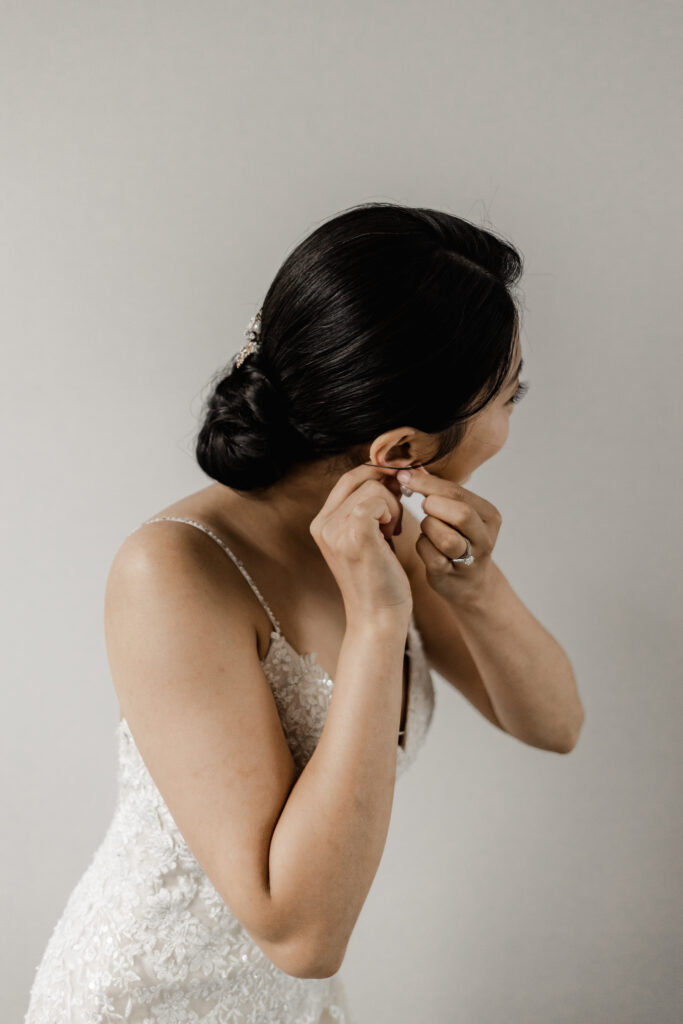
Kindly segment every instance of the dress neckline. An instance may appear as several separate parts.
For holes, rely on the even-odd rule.
[[[321,683],[325,683],[332,692],[335,682],[319,661],[316,652],[298,652],[280,630],[273,629],[270,633],[270,642],[264,657],[259,659],[260,663],[264,669],[269,663],[276,649],[275,643],[279,642],[287,648],[292,657],[302,665],[314,667],[319,674]],[[416,647],[413,641],[413,619],[411,615],[407,636],[409,663],[405,721],[403,736],[404,744],[397,743],[397,748],[399,759],[407,755],[411,733],[410,727],[414,693],[415,661],[414,656]],[[123,715],[119,720],[116,730],[126,730],[132,736],[127,720]]]
[[[274,642],[280,641],[286,647],[294,658],[302,664],[314,667],[321,676],[321,682],[326,683],[332,691],[335,682],[319,661],[316,652],[298,652],[279,629],[273,629],[270,633],[271,641],[264,657],[260,660],[263,667],[267,664],[274,649]],[[414,686],[414,658],[415,646],[412,633],[414,622],[413,615],[411,612],[406,640],[406,648],[409,659],[409,667],[407,685],[405,720],[403,731],[403,744],[397,743],[397,747],[403,754],[407,750],[409,742],[409,726]]]
[[[334,681],[318,660],[316,652],[298,652],[287,639],[282,631],[279,623],[242,561],[231,549],[228,544],[211,529],[199,521],[187,517],[162,515],[144,521],[141,525],[161,521],[172,521],[183,522],[198,528],[211,537],[225,551],[245,577],[267,614],[273,627],[270,633],[270,642],[265,655],[259,660],[263,668],[269,663],[271,654],[275,649],[274,641],[278,641],[286,647],[292,657],[302,665],[315,668],[320,677],[320,682],[326,684],[331,691],[334,685]],[[409,661],[404,728],[403,729],[403,744],[397,743],[399,760],[405,757],[409,747],[411,733],[409,724],[411,717],[415,686],[415,653],[422,645],[415,639],[418,632],[412,610],[407,630],[406,651]],[[117,729],[124,723],[131,738],[133,737],[125,717],[120,717]],[[402,673],[402,689],[405,677]]]

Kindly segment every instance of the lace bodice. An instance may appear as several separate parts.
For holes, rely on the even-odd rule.
[[[109,828],[68,900],[37,967],[24,1024],[103,1024],[116,1021],[131,1024],[300,1024],[352,1024],[340,973],[325,979],[298,979],[277,968],[262,952],[224,902],[192,854],[139,753],[125,717],[116,728],[118,751],[118,799]],[[178,517],[157,517],[191,523],[213,536],[240,568],[266,610],[274,627],[262,667],[270,684],[295,765],[302,772],[321,735],[334,684],[312,654],[298,654],[285,639],[274,616],[244,566],[217,536],[200,523]],[[404,747],[397,745],[397,777],[411,764],[427,733],[434,707],[434,689],[417,628],[412,618],[408,630],[410,666]]]

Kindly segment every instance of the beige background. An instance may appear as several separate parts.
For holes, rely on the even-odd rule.
[[[504,517],[496,559],[523,600],[570,654],[588,716],[578,746],[568,757],[544,752],[499,733],[438,676],[434,725],[418,761],[398,785],[387,847],[342,968],[358,1024],[587,1024],[671,1024],[681,1018],[676,972],[681,952],[681,516],[681,150],[679,142],[681,7],[673,2],[467,3],[441,0],[250,3],[38,2],[1,4],[2,298],[3,575],[2,860],[5,1018],[21,1019],[36,965],[64,903],[103,835],[114,807],[116,701],[103,648],[102,601],[108,564],[128,530],[164,505],[208,483],[192,458],[192,442],[206,380],[241,345],[243,332],[286,252],[319,222],[357,202],[380,199],[442,208],[506,233],[525,255],[523,347],[532,391],[514,413],[509,444],[467,484],[499,507]]]

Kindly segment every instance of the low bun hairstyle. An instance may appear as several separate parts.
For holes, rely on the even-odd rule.
[[[370,203],[354,206],[320,225],[293,249],[275,275],[261,307],[260,347],[236,367],[235,361],[215,374],[196,444],[196,460],[209,477],[237,491],[262,491],[283,478],[294,465],[338,456],[351,467],[362,463],[368,444],[385,431],[405,424],[435,436],[435,452],[426,462],[438,461],[459,445],[468,420],[497,396],[510,373],[520,312],[512,291],[522,275],[522,257],[511,244],[482,228],[446,212],[387,203]]]

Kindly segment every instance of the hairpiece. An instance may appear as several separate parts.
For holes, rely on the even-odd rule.
[[[254,352],[258,351],[260,345],[261,317],[262,310],[260,308],[257,313],[252,317],[245,332],[247,340],[236,357],[235,363],[235,367],[239,367],[247,356]]]

